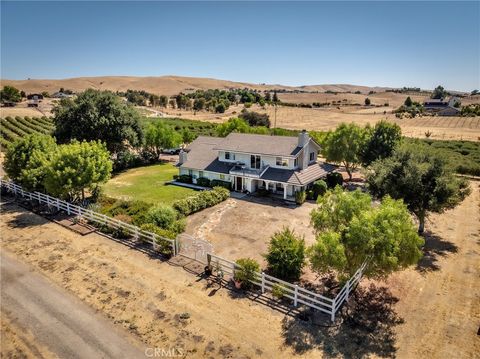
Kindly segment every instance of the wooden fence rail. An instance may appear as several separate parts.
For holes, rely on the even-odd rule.
[[[269,275],[263,272],[255,272],[254,277],[250,282],[260,288],[262,293],[273,291],[275,286],[280,287],[283,292],[283,296],[292,300],[295,307],[302,304],[330,315],[331,322],[335,321],[335,315],[341,307],[349,298],[350,293],[354,290],[361,279],[364,272],[367,266],[366,260],[355,273],[345,284],[335,298],[330,298],[311,291],[297,285],[282,280]],[[215,268],[219,268],[224,272],[233,277],[236,269],[237,270],[242,268],[234,262],[208,252],[207,256],[209,264]]]
[[[10,181],[7,181],[0,179],[0,185],[16,196],[20,195],[24,198],[46,204],[50,207],[54,207],[65,212],[69,215],[76,215],[101,225],[105,225],[109,227],[122,230],[136,238],[152,245],[153,249],[156,251],[160,247],[158,242],[164,242],[169,243],[172,248],[173,255],[177,255],[176,250],[175,240],[159,236],[156,234],[142,230],[138,227],[118,220],[97,212],[87,209],[39,192],[27,192],[20,186]]]

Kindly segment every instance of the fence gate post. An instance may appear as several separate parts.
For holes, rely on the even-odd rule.
[[[331,321],[334,322],[335,320],[335,313],[336,301],[334,300],[332,304],[331,311]]]
[[[265,293],[265,274],[262,270],[261,277],[261,288],[262,294]]]
[[[296,307],[298,304],[298,285],[295,285],[294,300],[294,306]]]

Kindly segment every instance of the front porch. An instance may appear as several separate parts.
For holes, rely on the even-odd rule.
[[[303,189],[303,187],[293,185],[286,183],[267,180],[254,179],[246,177],[235,176],[233,180],[233,189],[238,192],[257,193],[261,194],[262,193],[267,194],[273,197],[289,201],[295,201],[295,192]]]

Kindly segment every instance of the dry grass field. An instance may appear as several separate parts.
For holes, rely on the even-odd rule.
[[[405,136],[424,138],[426,132],[430,132],[433,139],[458,139],[478,141],[480,137],[480,118],[448,117],[438,117],[426,116],[413,119],[399,119],[391,112],[402,105],[408,95],[415,101],[422,102],[428,97],[428,93],[419,93],[406,94],[386,92],[386,88],[349,85],[321,85],[296,87],[277,85],[254,84],[213,79],[171,76],[161,77],[105,77],[77,78],[58,80],[2,80],[3,85],[10,84],[29,93],[47,91],[51,93],[58,91],[62,87],[76,91],[81,91],[90,88],[118,91],[124,91],[128,89],[143,90],[153,93],[171,96],[182,92],[188,92],[199,89],[214,89],[249,88],[261,91],[265,90],[282,89],[290,91],[313,91],[309,93],[279,93],[279,97],[282,101],[291,103],[336,102],[335,105],[322,108],[301,108],[278,106],[276,126],[290,129],[331,130],[342,122],[353,122],[361,125],[372,124],[384,119],[399,124]],[[143,107],[141,112],[154,116],[179,117],[221,123],[236,115],[243,109],[243,105],[230,107],[223,115],[203,111],[197,112],[174,109],[152,108]],[[47,98],[38,109],[28,108],[25,102],[14,108],[0,108],[0,117],[50,115],[53,101]],[[268,106],[264,109],[253,105],[251,110],[269,114],[273,123],[275,112],[273,106]],[[463,98],[462,104],[480,103],[480,95]],[[368,107],[363,106],[366,96],[371,100],[372,106]],[[339,91],[336,95],[325,91]],[[362,94],[354,94],[358,90]],[[370,90],[375,92],[369,95]]]

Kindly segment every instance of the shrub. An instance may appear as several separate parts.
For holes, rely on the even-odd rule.
[[[231,182],[220,180],[214,179],[210,181],[211,188],[212,187],[221,187],[225,188],[229,190],[231,190]]]
[[[211,183],[211,182],[208,178],[202,177],[201,177],[197,179],[197,185],[204,187],[210,187]]]
[[[306,192],[303,190],[299,191],[296,191],[295,194],[295,202],[300,205],[304,203],[306,199]]]
[[[178,177],[177,181],[180,182],[185,183],[189,183],[189,184],[193,183],[193,181],[192,176],[183,174],[183,175],[178,176]]]
[[[306,193],[306,198],[309,200],[313,200],[315,199],[314,192],[313,190],[307,190]]]
[[[242,288],[247,289],[252,286],[251,280],[255,280],[255,272],[258,272],[260,269],[258,262],[253,259],[249,258],[241,258],[236,261],[236,263],[240,268],[236,269],[234,277],[236,281],[240,281],[242,284]]]
[[[265,255],[268,265],[269,270],[273,275],[283,279],[292,279],[296,280],[300,277],[305,261],[305,243],[303,238],[297,236],[295,232],[287,227],[281,231],[274,234],[271,238],[269,245],[268,251]]]
[[[131,236],[130,232],[122,228],[116,228],[112,230],[112,232],[113,236],[120,239],[125,239],[131,237]],[[130,216],[123,214],[119,214],[113,217],[113,218],[120,221],[125,223],[130,224],[132,223],[132,219]]]
[[[323,180],[319,180],[315,182],[314,183],[312,188],[313,194],[313,196],[315,200],[319,197],[317,196],[323,196],[326,192],[328,188],[327,183]]]
[[[343,182],[343,178],[341,174],[337,172],[330,172],[332,173],[328,173],[326,177],[326,181],[328,188],[334,188],[338,185],[342,186]]]
[[[158,205],[153,207],[149,210],[147,218],[149,223],[152,223],[157,226],[164,229],[171,229],[178,217],[178,215],[174,208],[166,205]]]
[[[144,231],[156,234],[161,237],[172,239],[176,239],[176,233],[169,230],[163,229],[151,223],[141,225],[141,229]],[[173,250],[171,242],[157,238],[156,243],[158,246],[157,250],[161,253],[167,256],[173,256]],[[150,242],[143,238],[144,241],[150,243]]]
[[[173,203],[173,208],[183,215],[186,216],[212,206],[221,202],[227,199],[230,194],[229,190],[222,187],[215,187],[209,191],[202,191],[192,196],[188,197],[184,199],[178,200]]]
[[[153,205],[142,201],[135,201],[115,200],[109,197],[102,196],[100,199],[101,204],[103,213],[109,216],[115,216],[120,214],[129,215],[132,219],[132,224],[139,226],[143,224],[148,222],[148,213],[150,209]]]
[[[144,162],[142,158],[137,154],[129,150],[125,150],[118,153],[113,163],[113,171],[116,172],[126,169],[140,166],[144,164]]]
[[[280,299],[286,294],[287,294],[287,291],[284,285],[277,283],[272,286],[272,294],[275,298]]]

